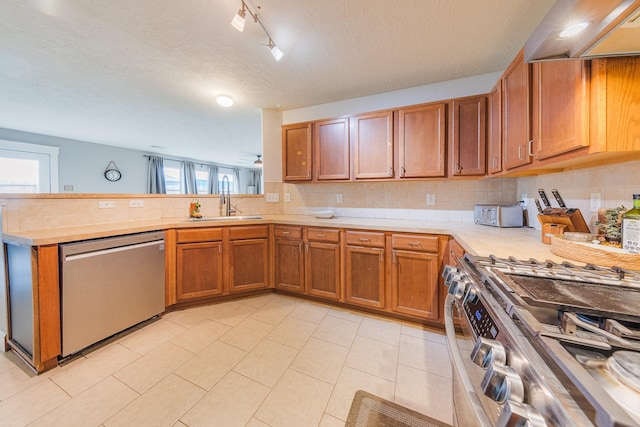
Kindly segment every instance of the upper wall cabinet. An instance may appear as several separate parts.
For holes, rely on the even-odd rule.
[[[310,181],[312,178],[312,123],[303,123],[284,126],[282,127],[283,155],[283,181]]]
[[[520,52],[504,73],[502,79],[502,109],[503,169],[510,169],[529,164],[531,160],[529,149],[530,134],[529,127],[529,96],[530,66],[524,62],[522,50]]]
[[[315,159],[315,179],[319,180],[348,180],[350,176],[349,118],[341,118],[341,119],[321,121],[315,123],[314,141]]]
[[[397,142],[398,152],[398,158],[399,178],[418,178],[445,177],[446,111],[446,103],[439,103],[415,107],[402,109],[397,112],[398,120],[398,138]]]
[[[451,102],[451,143],[450,156],[451,176],[481,176],[486,174],[486,101],[487,97],[483,95],[474,97],[458,99]]]
[[[393,115],[392,111],[381,112],[354,116],[350,117],[352,134],[354,161],[354,179],[371,179],[390,178],[394,177],[393,164]]]
[[[500,80],[490,92],[488,96],[488,146],[487,150],[488,162],[488,170],[489,174],[494,174],[502,171],[502,88]]]

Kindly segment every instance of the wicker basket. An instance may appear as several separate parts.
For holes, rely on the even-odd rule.
[[[626,269],[636,270],[640,270],[640,254],[631,254],[620,249],[606,246],[595,245],[591,243],[575,242],[565,240],[563,236],[557,236],[555,235],[551,237],[551,252],[556,255],[573,260],[585,263],[608,267],[614,266]]]

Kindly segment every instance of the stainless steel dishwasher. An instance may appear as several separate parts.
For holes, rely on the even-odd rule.
[[[165,269],[164,232],[145,233],[66,244],[60,245],[61,285],[62,356],[65,357],[150,318],[164,311],[165,305]]]

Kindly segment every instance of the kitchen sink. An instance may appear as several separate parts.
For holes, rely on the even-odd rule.
[[[213,217],[191,218],[186,221],[193,222],[197,222],[220,221],[233,221],[250,220],[263,219],[263,217],[259,215],[248,215],[244,216],[225,216]]]

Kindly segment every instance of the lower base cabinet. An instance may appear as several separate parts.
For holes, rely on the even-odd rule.
[[[341,295],[340,265],[340,245],[335,243],[312,242],[306,243],[306,261],[305,265],[306,275],[306,292],[310,295],[321,297],[333,300],[339,300]]]
[[[234,227],[229,229],[229,292],[233,293],[266,288],[269,288],[269,253],[268,226],[246,226],[244,227]]]
[[[386,281],[385,272],[385,233],[346,231],[345,261],[345,302],[375,308],[385,308],[385,285]]]
[[[206,297],[220,295],[223,293],[223,268],[222,241],[218,242],[188,243],[177,245],[176,253],[177,275],[177,300],[182,301],[202,297]]]

